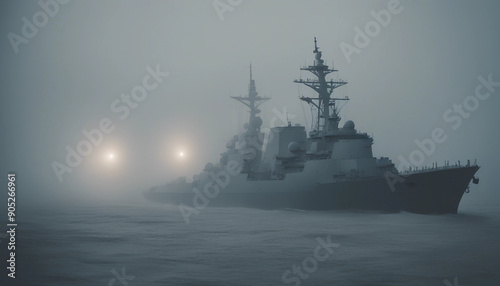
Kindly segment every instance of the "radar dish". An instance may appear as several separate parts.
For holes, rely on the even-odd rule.
[[[347,121],[346,121],[343,127],[345,129],[353,129],[351,130],[355,129],[355,125],[353,121],[349,120]]]

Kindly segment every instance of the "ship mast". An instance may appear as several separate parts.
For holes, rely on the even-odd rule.
[[[259,95],[256,89],[255,81],[252,76],[252,66],[250,63],[250,79],[248,93],[247,97],[230,97],[240,102],[249,108],[250,117],[248,124],[248,129],[249,133],[253,134],[258,132],[262,123],[261,118],[256,116],[261,110],[257,108],[263,103],[271,98],[257,96]],[[260,124],[257,122],[260,121]]]
[[[341,98],[332,98],[331,95],[335,89],[348,83],[341,80],[340,81],[326,80],[326,75],[338,71],[325,65],[322,56],[322,52],[318,49],[316,37],[314,39],[315,48],[313,51],[315,58],[314,65],[301,68],[301,70],[306,70],[315,75],[318,79],[294,80],[295,83],[301,83],[311,88],[318,93],[318,98],[301,97],[300,99],[316,107],[317,109],[317,119],[316,126],[317,130],[321,132],[321,136],[329,135],[333,131],[338,129],[338,124],[340,120],[338,113],[339,111],[336,105],[336,101],[341,100],[349,100],[349,97]]]

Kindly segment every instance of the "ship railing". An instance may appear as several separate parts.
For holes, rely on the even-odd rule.
[[[467,159],[467,164],[463,165],[462,164],[460,160],[459,160],[453,164],[450,164],[449,161],[445,161],[445,164],[441,166],[438,166],[437,161],[435,164],[434,162],[432,166],[424,166],[412,168],[398,172],[401,174],[407,174],[422,173],[432,171],[451,169],[455,169],[465,167],[478,167],[476,159],[472,164],[469,159],[468,161]]]

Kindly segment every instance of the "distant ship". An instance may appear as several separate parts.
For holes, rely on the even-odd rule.
[[[479,179],[474,176],[480,167],[475,163],[459,164],[416,168],[400,172],[388,157],[375,158],[372,154],[373,139],[367,134],[356,131],[354,122],[349,120],[339,127],[340,120],[338,102],[350,99],[331,97],[335,89],[348,83],[344,81],[327,80],[326,75],[336,71],[325,64],[315,38],[313,52],[315,56],[314,64],[300,69],[313,73],[315,79],[300,79],[293,82],[306,85],[316,92],[318,97],[300,97],[311,106],[315,116],[312,129],[307,136],[305,127],[298,124],[272,128],[268,134],[261,132],[262,120],[259,116],[259,105],[269,99],[258,95],[250,67],[250,80],[248,96],[242,97],[231,97],[249,108],[249,120],[243,133],[233,137],[226,145],[226,151],[221,154],[220,163],[208,163],[200,174],[195,175],[190,183],[184,177],[161,186],[154,187],[144,192],[145,197],[151,200],[192,208],[211,206],[245,207],[265,209],[280,209],[287,208],[309,210],[360,209],[393,212],[404,211],[422,214],[433,214],[456,213],[463,194],[468,190],[470,182],[478,183]]]

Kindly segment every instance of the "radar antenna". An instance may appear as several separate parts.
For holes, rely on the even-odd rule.
[[[255,81],[252,75],[252,66],[250,62],[250,80],[249,84],[248,95],[244,97],[230,97],[240,102],[249,108],[250,117],[249,120],[249,131],[254,132],[259,132],[261,124],[257,124],[256,120],[261,122],[261,118],[256,115],[261,112],[258,108],[261,104],[270,99],[271,98],[265,97],[260,97],[256,89]]]
[[[326,80],[326,75],[339,70],[331,69],[325,64],[322,58],[322,54],[317,45],[317,41],[315,36],[314,41],[315,48],[313,51],[315,58],[314,65],[301,68],[301,70],[306,70],[315,75],[317,79],[302,79],[294,80],[294,82],[303,84],[311,88],[318,94],[317,98],[304,97],[303,95],[300,99],[317,108],[316,129],[321,132],[323,136],[330,134],[334,130],[338,129],[338,124],[340,120],[339,114],[339,110],[336,105],[336,101],[341,100],[350,100],[347,96],[343,98],[332,98],[331,95],[335,89],[348,83],[340,79],[336,81],[332,79],[329,81]]]

